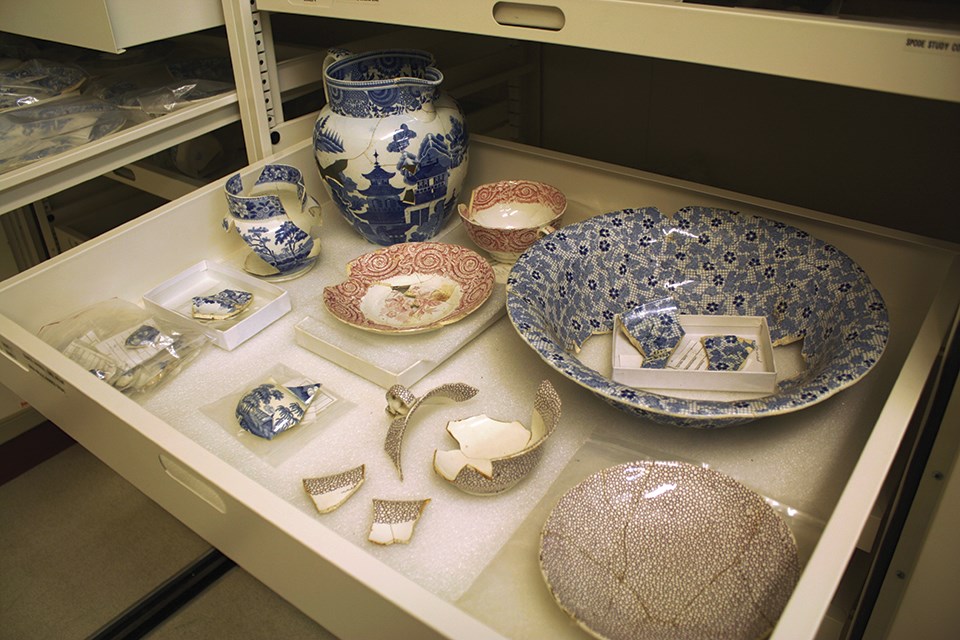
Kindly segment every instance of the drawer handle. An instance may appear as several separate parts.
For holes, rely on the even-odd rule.
[[[136,175],[134,171],[128,167],[122,166],[124,167],[119,167],[113,170],[113,173],[120,178],[125,179],[132,182],[136,182]]]
[[[512,2],[497,2],[493,8],[493,17],[500,24],[504,26],[515,26],[554,31],[560,31],[565,25],[565,16],[560,7]]]
[[[165,472],[174,480],[206,502],[221,513],[226,514],[226,506],[219,494],[176,461],[160,453],[159,461]]]

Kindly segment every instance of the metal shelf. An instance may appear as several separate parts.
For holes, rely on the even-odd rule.
[[[240,116],[236,93],[232,92],[130,128],[86,145],[0,175],[0,214],[13,210],[167,148],[238,120]]]
[[[217,0],[174,0],[160,3],[149,0],[125,0],[119,3],[106,0],[74,0],[66,3],[55,0],[35,0],[31,2],[18,2],[14,0],[0,0],[0,15],[4,16],[2,30],[30,37],[113,53],[120,53],[133,46],[224,25],[221,3]]]
[[[522,3],[466,0],[412,3],[399,0],[379,0],[375,2],[335,2],[331,0],[257,0],[258,10],[422,27],[572,46],[654,57],[960,103],[960,29],[956,27],[928,27],[788,12],[695,5],[666,1],[578,0],[554,0],[543,5]]]

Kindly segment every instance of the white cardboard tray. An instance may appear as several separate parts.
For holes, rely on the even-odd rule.
[[[239,271],[210,260],[203,260],[146,292],[143,296],[144,305],[161,313],[197,325],[218,346],[229,351],[235,348],[287,313],[292,307],[289,294],[285,290]],[[243,290],[253,294],[253,299],[249,307],[235,318],[218,321],[204,321],[193,318],[191,312],[193,296],[214,294],[226,288]]]
[[[777,372],[766,318],[759,316],[718,316],[681,314],[676,317],[685,333],[664,369],[642,368],[644,358],[624,335],[617,315],[613,333],[613,380],[636,388],[664,390],[691,390],[757,394],[772,393],[776,388]],[[757,347],[748,357],[739,371],[715,371],[703,369],[669,368],[679,366],[678,362],[696,350],[702,351],[700,340],[704,337],[719,334],[733,334],[756,341]]]
[[[505,311],[505,286],[497,284],[489,298],[482,307],[459,322],[425,334],[385,336],[363,331],[344,324],[326,315],[305,317],[295,325],[295,337],[297,344],[385,388],[398,383],[409,387],[417,382],[501,317]]]

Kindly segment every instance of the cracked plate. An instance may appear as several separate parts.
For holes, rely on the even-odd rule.
[[[541,535],[540,567],[554,599],[579,625],[596,637],[614,640],[718,638],[755,640],[771,632],[796,584],[800,570],[795,541],[785,523],[763,498],[728,476],[706,468],[678,462],[637,461],[609,468],[592,475],[564,495],[549,515]]]
[[[360,256],[347,265],[348,277],[344,282],[324,289],[323,302],[327,310],[340,321],[360,329],[382,334],[411,334],[432,331],[462,319],[480,307],[492,294],[495,274],[489,264],[476,252],[458,245],[434,242],[413,242],[392,245]]]

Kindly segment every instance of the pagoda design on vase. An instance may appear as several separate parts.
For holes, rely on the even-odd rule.
[[[325,75],[328,103],[318,117],[313,132],[314,153],[320,173],[334,203],[358,233],[370,241],[381,245],[428,240],[436,235],[453,212],[468,165],[468,135],[458,105],[438,89],[442,76],[432,65],[432,56],[418,51],[391,51],[349,55],[329,63]]]

